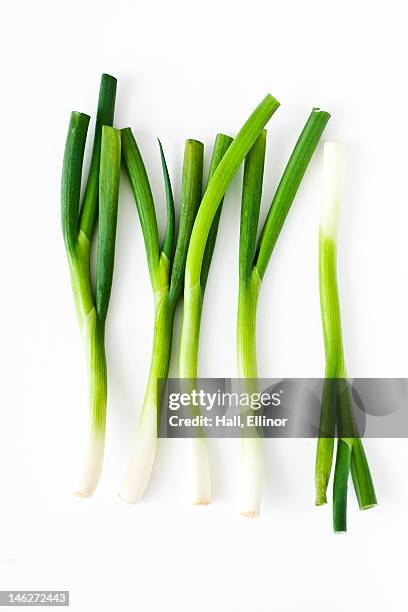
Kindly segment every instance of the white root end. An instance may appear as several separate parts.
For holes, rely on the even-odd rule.
[[[83,455],[82,465],[80,477],[74,491],[74,495],[80,498],[88,498],[92,496],[97,486],[100,479],[102,469],[104,453],[105,439],[104,432],[96,432],[92,431],[87,442]]]
[[[264,476],[263,445],[262,439],[258,438],[242,438],[241,443],[241,454],[240,495],[239,502],[240,514],[245,517],[252,518],[259,516]]]
[[[210,471],[207,448],[205,439],[201,438],[194,438],[192,442],[193,468],[193,504],[198,505],[207,505],[211,503],[211,486]]]
[[[125,472],[118,494],[120,499],[128,503],[133,504],[138,503],[143,496],[150,480],[151,474],[155,459],[157,447],[157,430],[156,415],[154,414],[149,418],[146,414],[146,419],[141,422],[137,431],[134,450],[132,457]]]
[[[321,230],[325,237],[336,240],[337,236],[338,221],[343,190],[345,171],[345,149],[339,142],[326,142],[324,146],[323,167],[323,187],[320,224]]]

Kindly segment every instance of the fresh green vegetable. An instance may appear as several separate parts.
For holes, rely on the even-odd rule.
[[[346,383],[346,371],[343,346],[336,268],[338,224],[345,169],[345,157],[343,147],[335,142],[327,142],[324,149],[323,188],[319,242],[319,275],[321,310],[326,360],[326,383],[323,394],[320,428],[321,435],[318,440],[315,471],[316,493],[316,505],[327,503],[326,493],[332,467],[336,426],[338,440],[337,445],[333,491],[333,527],[335,532],[345,532],[347,528],[346,518],[347,512],[347,489],[350,470],[361,510],[377,505],[375,492],[365,453],[354,422],[352,410],[352,400],[349,387]]]
[[[112,127],[116,90],[116,79],[104,73],[101,82],[94,140],[89,173],[81,208],[80,200],[82,168],[89,118],[86,114],[72,112],[65,149],[62,176],[62,228],[69,265],[76,309],[87,358],[90,393],[90,414],[89,437],[86,445],[83,469],[76,491],[77,496],[86,497],[92,495],[99,481],[104,455],[107,390],[107,374],[104,341],[106,319],[112,283],[118,202],[121,148],[120,133]],[[99,222],[95,289],[92,285],[90,269],[91,247],[97,221]]]
[[[149,481],[155,457],[157,445],[157,429],[159,414],[158,380],[167,378],[170,361],[174,315],[183,291],[185,265],[191,233],[202,193],[203,164],[204,146],[196,140],[188,140],[185,144],[181,197],[181,208],[177,243],[174,251],[175,233],[175,224],[174,203],[169,175],[162,147],[160,143],[160,148],[167,204],[167,226],[162,247],[160,248],[154,203],[146,171],[138,147],[129,128],[122,131],[123,153],[123,160],[135,198],[145,243],[148,264],[155,302],[155,321],[153,346],[149,379],[137,428],[134,450],[123,479],[119,494],[122,499],[130,503],[137,503],[143,495]],[[213,153],[212,168],[217,165],[230,139],[223,135],[218,135]],[[207,275],[211,259],[211,254],[207,251]],[[216,239],[214,235],[212,249]]]
[[[187,336],[187,342],[181,343],[180,356],[180,376],[183,363],[183,378],[186,379],[184,389],[187,393],[194,388],[197,370],[197,354],[194,347],[198,347],[199,333],[204,295],[210,267],[214,250],[222,208],[223,200],[222,199],[213,219],[206,243],[202,263],[199,289],[196,293],[195,299],[197,300],[194,324]],[[208,491],[210,486],[209,477],[209,468],[206,447],[202,438],[198,437],[191,440],[193,448],[193,485],[199,485],[193,494],[193,504],[204,505],[208,503],[208,499],[202,495],[203,488]],[[231,143],[233,139],[220,133],[216,138],[209,172],[208,181],[210,181]],[[191,355],[196,361],[183,361],[184,350],[191,350]]]
[[[187,256],[184,295],[184,306],[179,365],[179,379],[196,380],[200,325],[202,309],[203,292],[207,271],[208,252],[217,228],[217,214],[226,190],[248,152],[279,104],[271,95],[267,95],[251,115],[227,150],[211,177],[204,195],[194,224]],[[193,439],[194,485],[193,502],[199,504],[208,504],[211,498],[209,464],[205,441],[203,437]]]
[[[270,257],[306,170],[330,116],[327,112],[314,108],[297,142],[278,186],[257,245],[257,236],[264,167],[266,140],[266,132],[262,132],[245,159],[241,212],[239,270],[239,289],[237,329],[238,373],[241,378],[246,379],[250,391],[255,391],[257,373],[256,350],[256,314],[259,291]],[[241,439],[241,476],[240,509],[242,515],[251,517],[259,515],[260,508],[263,473],[263,458],[262,441],[255,428],[246,429],[246,436]]]

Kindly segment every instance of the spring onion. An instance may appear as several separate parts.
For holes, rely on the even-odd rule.
[[[89,435],[86,444],[83,468],[75,493],[81,497],[88,497],[93,494],[100,477],[104,455],[107,391],[107,372],[104,342],[106,317],[109,303],[113,273],[119,186],[121,146],[119,131],[112,128],[116,89],[116,78],[102,74],[93,148],[89,172],[81,208],[80,199],[82,169],[89,117],[83,113],[72,112],[65,149],[62,176],[62,229],[69,265],[75,305],[87,360],[90,395]],[[99,222],[95,288],[92,286],[90,267],[91,248],[97,222]]]
[[[180,379],[196,380],[197,376],[197,366],[200,325],[202,309],[203,285],[205,274],[206,251],[216,216],[226,190],[248,152],[279,105],[274,97],[268,94],[251,115],[229,147],[212,176],[205,192],[194,224],[187,256],[184,293],[184,305],[180,352],[179,371]],[[210,475],[207,451],[204,438],[200,437],[193,439],[193,471],[194,485],[193,502],[197,504],[208,504],[211,499]]]
[[[191,392],[196,384],[197,364],[197,355],[194,351],[194,346],[198,346],[198,340],[205,289],[216,241],[223,202],[222,198],[211,225],[205,247],[202,263],[200,281],[195,297],[197,301],[196,319],[192,328],[187,334],[187,341],[181,344],[179,365],[184,364],[183,370],[180,369],[180,375],[185,392]],[[196,474],[201,473],[202,477],[207,479],[205,486],[206,490],[210,488],[209,477],[209,468],[206,447],[200,436],[191,440],[193,447],[193,470],[194,476],[193,480],[195,484],[202,481],[198,478]],[[216,138],[207,182],[211,180],[218,166],[230,145],[233,139],[220,133]],[[201,495],[201,486],[193,493],[193,503],[199,505],[206,505],[209,501]],[[183,351],[190,350],[187,343],[191,343],[193,349],[191,354],[195,357],[195,361],[185,361]],[[199,472],[202,464],[206,467]]]
[[[165,186],[167,206],[167,226],[163,243],[160,249],[155,208],[148,178],[139,150],[130,129],[124,129],[122,133],[124,163],[135,198],[145,243],[148,265],[155,302],[155,318],[153,348],[148,383],[142,408],[137,427],[135,443],[133,453],[124,475],[118,495],[126,502],[137,503],[143,495],[150,479],[157,448],[157,429],[159,414],[158,380],[167,378],[171,353],[174,315],[183,291],[185,265],[191,233],[202,193],[203,165],[204,148],[202,143],[191,139],[186,141],[184,155],[179,229],[175,248],[175,220],[174,203],[171,185],[163,150],[159,142]],[[230,141],[229,137],[219,134],[216,139],[210,173],[214,171]],[[207,275],[215,242],[216,226],[212,234],[212,240],[208,240],[206,274]]]
[[[253,391],[257,376],[256,345],[256,311],[260,287],[272,252],[311,158],[330,116],[327,112],[314,108],[296,144],[276,191],[258,242],[256,242],[262,190],[266,141],[266,131],[262,132],[246,157],[244,171],[241,212],[239,267],[239,289],[237,329],[238,374],[240,378],[246,379],[248,387]],[[256,429],[252,428],[241,440],[241,466],[240,511],[243,516],[254,517],[259,516],[263,475],[263,445]]]
[[[349,473],[351,473],[360,509],[371,508],[377,504],[375,491],[362,442],[358,435],[352,412],[352,401],[349,388],[344,382],[346,371],[343,346],[336,266],[338,225],[345,170],[345,154],[342,146],[335,142],[327,142],[324,148],[323,177],[323,188],[319,240],[319,277],[321,310],[326,360],[326,384],[323,392],[320,430],[322,434],[318,439],[315,472],[316,494],[316,505],[321,505],[327,502],[327,489],[332,467],[334,447],[334,436],[337,427],[337,444],[333,491],[333,527],[335,532],[345,532],[347,528],[347,492]]]

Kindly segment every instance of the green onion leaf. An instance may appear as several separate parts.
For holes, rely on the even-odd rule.
[[[351,454],[350,446],[343,440],[339,438],[337,445],[337,450],[333,492],[333,528],[336,533],[342,533],[347,531],[347,502],[348,480],[350,470]]]
[[[261,203],[266,144],[267,134],[265,129],[258,138],[246,157],[244,168],[241,208],[240,229],[239,264],[239,274],[241,282],[247,282],[252,274],[254,264],[260,207]]]
[[[103,125],[112,126],[113,122],[116,95],[117,83],[116,78],[107,74],[103,74],[101,78],[97,113],[94,138],[89,173],[81,210],[80,213],[79,225],[80,229],[88,238],[91,242],[93,236],[98,216],[99,173],[100,167],[101,142]]]
[[[202,191],[203,167],[204,146],[201,142],[191,139],[185,142],[181,196],[181,207],[177,241],[175,253],[172,268],[170,290],[170,299],[174,302],[178,301],[183,290],[184,275],[187,255],[192,230],[201,199]]]
[[[144,163],[138,147],[130,128],[121,129],[122,149],[122,157],[129,180],[134,196],[143,234],[147,258],[150,277],[154,291],[160,291],[159,263],[160,253],[158,231],[156,216],[152,192]]]
[[[64,156],[62,175],[61,194],[61,218],[63,235],[67,251],[71,254],[76,246],[78,235],[78,218],[80,203],[82,169],[87,132],[90,118],[89,116],[79,112],[72,112],[66,142]]]
[[[326,494],[332,467],[335,431],[336,431],[337,403],[338,388],[336,379],[326,379],[324,384],[322,396],[321,414],[319,428],[319,436],[317,446],[315,470],[315,483],[316,495],[315,502],[317,506],[327,503],[327,496]]]
[[[212,223],[207,240],[203,257],[200,281],[202,292],[204,292],[208,277],[210,267],[215,246],[222,209],[223,201],[222,199]],[[228,148],[234,139],[224,134],[217,134],[215,142],[210,167],[208,178],[208,182],[210,181],[215,171]]]
[[[160,140],[158,140],[159,145],[165,188],[165,192],[167,212],[167,222],[165,236],[161,250],[166,256],[171,264],[173,255],[175,236],[175,212],[174,201],[171,184],[164,152]]]
[[[257,256],[255,265],[262,280],[265,273],[270,257],[290,208],[292,204],[309,163],[326,125],[330,117],[329,113],[314,108],[298,140],[282,176],[269,211],[260,237]]]
[[[364,510],[372,508],[378,504],[374,485],[361,439],[357,437],[354,441],[352,450],[351,463],[351,472],[354,486],[360,510]]]
[[[103,125],[102,131],[99,188],[99,213],[98,246],[96,274],[96,309],[99,319],[104,321],[106,317],[111,290],[114,264],[116,231],[118,206],[121,153],[121,140],[119,130]]]
[[[219,206],[227,188],[247,154],[268,121],[279,106],[279,102],[271,95],[267,95],[253,112],[229,147],[209,182],[197,215],[192,234],[186,262],[186,279],[185,283],[186,291],[200,282],[202,262],[209,232],[218,207]]]

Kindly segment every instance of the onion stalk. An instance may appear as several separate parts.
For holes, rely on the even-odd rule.
[[[164,154],[159,142],[165,186],[167,206],[167,226],[163,243],[160,249],[156,216],[152,193],[144,164],[135,140],[129,128],[122,131],[123,159],[134,195],[143,233],[155,305],[155,314],[154,337],[149,377],[142,408],[138,422],[134,448],[119,490],[119,497],[129,503],[137,503],[143,495],[149,482],[156,454],[159,413],[159,380],[167,378],[171,354],[174,314],[183,292],[185,265],[191,233],[202,194],[203,166],[204,148],[202,143],[191,139],[186,141],[184,155],[179,229],[176,243],[174,199]],[[214,171],[230,142],[229,137],[219,134],[216,139],[211,166],[210,174]],[[206,252],[205,281],[208,274],[217,229],[214,225],[212,240],[208,240]]]
[[[351,473],[360,509],[371,508],[377,504],[376,494],[361,439],[359,438],[352,411],[352,400],[349,387],[345,383],[346,371],[342,335],[340,307],[338,292],[336,267],[338,226],[345,171],[345,153],[341,144],[334,142],[326,142],[324,149],[323,172],[323,190],[319,238],[319,279],[321,310],[326,362],[326,382],[323,393],[320,429],[321,434],[318,440],[315,469],[316,505],[321,505],[327,503],[327,489],[332,468],[334,448],[334,437],[337,429],[337,443],[333,490],[333,530],[338,533],[347,531],[347,499],[349,474]]]
[[[121,146],[119,130],[112,128],[116,89],[116,79],[104,73],[101,81],[93,147],[89,173],[81,207],[80,200],[82,170],[89,116],[78,112],[71,114],[63,162],[61,195],[62,205],[62,229],[69,265],[76,311],[85,349],[88,369],[90,404],[89,431],[84,453],[82,471],[75,492],[79,497],[90,497],[95,490],[101,474],[104,453],[107,394],[107,371],[104,341],[106,320],[111,290],[114,263],[115,243],[119,188]],[[97,223],[99,221],[95,288],[92,286],[90,268],[91,247]]]
[[[290,157],[275,194],[257,244],[257,236],[260,206],[261,202],[266,142],[266,131],[262,132],[246,157],[244,171],[241,211],[239,263],[239,290],[237,324],[237,341],[238,373],[239,377],[245,379],[248,393],[256,391],[257,366],[256,351],[256,320],[257,304],[261,283],[274,248],[286,218],[315,149],[330,117],[328,113],[317,109],[313,109]],[[241,458],[240,511],[243,516],[254,517],[259,516],[262,491],[263,473],[263,444],[256,427],[246,429],[246,436],[241,438]]]
[[[267,95],[251,115],[229,147],[212,176],[205,192],[194,224],[187,256],[184,293],[184,305],[180,352],[179,375],[180,379],[196,380],[203,291],[203,284],[206,268],[206,252],[218,211],[227,188],[247,154],[268,121],[279,106],[279,102],[272,95]],[[197,504],[208,504],[211,500],[211,489],[210,474],[207,450],[204,437],[198,437],[193,440],[193,502]]]

